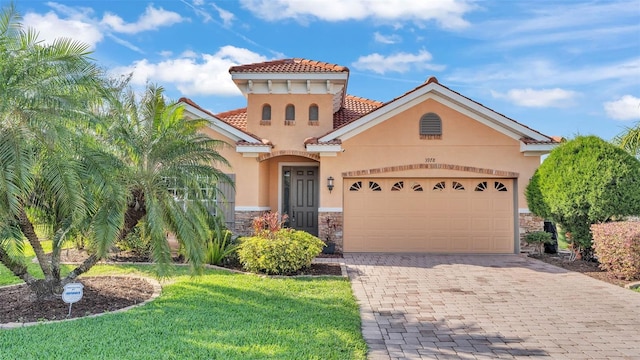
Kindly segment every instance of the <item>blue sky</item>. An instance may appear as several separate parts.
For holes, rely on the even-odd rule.
[[[625,1],[531,0],[515,1],[433,0],[245,0],[233,1],[177,0],[146,1],[136,0],[83,0],[61,1],[13,0],[24,24],[39,30],[41,40],[49,41],[57,37],[71,37],[91,45],[95,60],[114,74],[133,73],[134,84],[143,85],[147,80],[164,86],[170,98],[188,97],[215,113],[246,106],[245,100],[228,75],[229,66],[275,59],[299,57],[347,66],[351,70],[347,93],[381,101],[388,101],[419,85],[431,76],[436,76],[440,83],[492,109],[546,134],[569,137],[594,134],[609,139],[640,120],[640,0]],[[7,6],[11,1],[0,0],[0,5]]]

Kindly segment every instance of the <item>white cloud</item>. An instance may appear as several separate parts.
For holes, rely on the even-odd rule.
[[[396,20],[421,21],[436,21],[440,27],[447,29],[462,29],[470,24],[462,17],[476,7],[470,0],[451,0],[429,1],[401,0],[386,1],[356,0],[327,1],[323,0],[241,0],[242,5],[256,16],[271,21],[286,19],[293,19],[301,22],[305,22],[314,19],[325,21],[339,21],[372,19],[392,22]]]
[[[384,35],[378,32],[374,32],[374,40],[379,43],[388,44],[394,44],[399,42],[402,40],[401,37],[395,34],[389,35],[388,36]]]
[[[119,16],[112,13],[107,13],[104,15],[101,23],[108,26],[115,32],[131,34],[135,34],[143,31],[154,30],[164,26],[169,26],[186,20],[177,13],[165,10],[162,8],[155,8],[150,4],[135,23],[127,23]]]
[[[202,18],[204,23],[207,23],[212,20],[212,16],[206,11],[201,7],[206,3],[202,0],[193,0],[193,2],[192,3],[185,0],[180,0],[181,2],[192,9],[196,14]]]
[[[240,91],[232,81],[228,71],[231,66],[266,61],[266,57],[246,49],[232,46],[224,46],[214,54],[201,54],[197,56],[192,52],[186,52],[177,58],[164,60],[154,64],[146,59],[134,62],[131,66],[116,68],[111,71],[116,75],[132,73],[133,75],[131,80],[134,85],[143,85],[148,81],[156,82],[164,85],[173,84],[184,96],[207,95],[239,95]]]
[[[23,19],[23,24],[28,27],[36,29],[39,34],[39,39],[46,43],[50,43],[54,40],[62,37],[67,38],[71,38],[75,40],[80,41],[88,45],[91,49],[95,49],[96,44],[103,40],[104,35],[97,27],[90,23],[76,18],[63,19],[53,12],[49,12],[43,15],[35,13],[27,13]]]
[[[231,26],[232,23],[235,18],[235,15],[231,12],[221,8],[216,5],[212,3],[211,5],[218,13],[222,21],[224,26],[227,27]]]
[[[630,95],[625,95],[617,100],[604,103],[604,107],[607,114],[610,118],[618,120],[631,120],[640,119],[640,98]]]
[[[396,72],[403,73],[415,69],[420,70],[425,69],[437,71],[442,71],[445,66],[428,63],[432,60],[432,56],[427,50],[422,50],[415,54],[406,53],[402,52],[386,56],[376,53],[360,57],[356,62],[352,63],[353,67],[360,70],[368,70],[380,74],[384,74],[387,72]]]
[[[559,108],[571,106],[578,93],[573,91],[566,90],[558,88],[536,90],[529,88],[523,89],[511,89],[505,94],[493,91],[492,92],[492,96],[496,98],[504,98],[520,106],[540,108],[549,107],[554,107]]]
[[[130,42],[116,36],[111,33],[107,33],[107,36],[113,40],[115,42],[133,51],[143,54],[145,53],[142,49],[134,45]]]
[[[457,70],[447,77],[446,81],[467,84],[489,84],[494,85],[500,83],[520,84],[524,87],[548,87],[588,85],[601,81],[615,81],[622,84],[637,84],[637,79],[640,72],[640,58],[634,58],[615,63],[607,63],[591,64],[583,66],[561,66],[547,59],[537,59],[525,58],[510,62],[508,66],[498,63],[480,67],[475,67]]]

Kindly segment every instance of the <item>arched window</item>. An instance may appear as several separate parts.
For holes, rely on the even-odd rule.
[[[419,125],[419,131],[421,139],[442,139],[442,122],[440,118],[437,114],[433,113],[427,113],[421,117]]]
[[[261,124],[262,123],[270,123],[271,119],[271,106],[268,104],[264,104],[262,110]]]
[[[309,108],[309,121],[312,122],[317,122],[319,119],[319,110],[317,105],[316,104],[312,104]]]
[[[290,104],[286,106],[285,113],[285,120],[292,121],[296,120],[295,119],[295,109],[294,105]]]

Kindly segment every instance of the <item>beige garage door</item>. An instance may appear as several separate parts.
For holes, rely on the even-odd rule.
[[[344,252],[425,252],[448,253],[514,253],[514,192],[512,179],[386,179],[347,178],[344,182]]]

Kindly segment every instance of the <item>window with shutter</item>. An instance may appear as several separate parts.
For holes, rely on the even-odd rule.
[[[295,109],[294,105],[290,104],[286,106],[285,111],[285,125],[295,125]]]
[[[270,125],[271,119],[271,106],[268,104],[264,104],[262,110],[262,115],[260,124],[263,125]]]
[[[309,125],[318,125],[319,115],[319,110],[317,105],[316,104],[312,104],[309,108]]]

